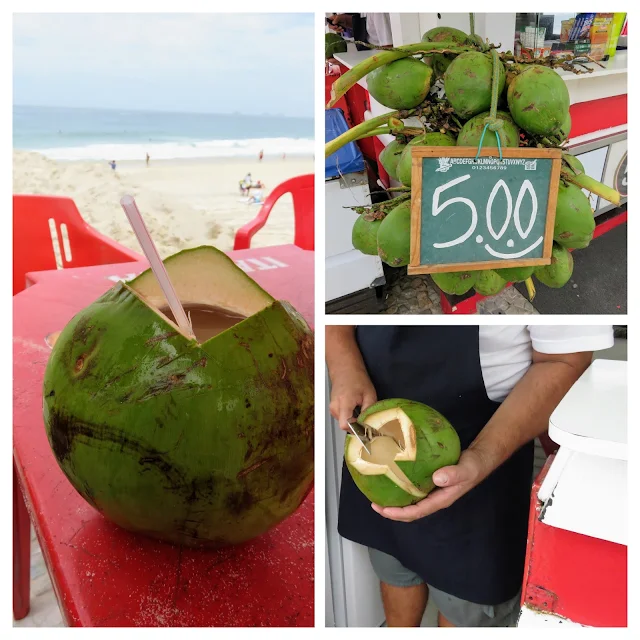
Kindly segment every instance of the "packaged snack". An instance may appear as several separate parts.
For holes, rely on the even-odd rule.
[[[614,13],[609,37],[605,52],[605,60],[613,58],[615,56],[617,44],[621,33],[622,28],[625,22],[626,13]]]
[[[575,22],[575,18],[572,18],[568,20],[561,21],[561,27],[560,42],[564,43],[569,41],[569,36]]]
[[[576,18],[569,36],[569,40],[581,40],[588,39],[591,25],[596,15],[595,13],[580,13]]]
[[[590,56],[595,60],[602,60],[606,54],[606,50],[610,35],[611,27],[614,15],[613,13],[597,13],[593,21],[590,31]]]

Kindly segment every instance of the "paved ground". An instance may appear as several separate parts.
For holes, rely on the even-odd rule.
[[[32,529],[31,540],[31,575],[30,614],[20,621],[13,621],[13,626],[20,627],[61,627],[65,626],[61,615],[45,563],[36,537]]]
[[[420,275],[410,276],[398,269],[390,273],[386,273],[387,283],[384,314],[442,314],[439,289],[433,284],[430,275]],[[530,315],[538,313],[532,304],[513,287],[508,287],[495,296],[485,298],[477,307],[478,314],[489,315]]]

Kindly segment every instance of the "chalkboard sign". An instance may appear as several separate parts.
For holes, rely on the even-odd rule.
[[[561,163],[561,151],[557,149],[504,148],[502,162],[497,156],[497,148],[484,148],[476,162],[477,149],[469,147],[417,147],[412,148],[412,186],[411,247],[408,273],[412,274],[544,265],[550,263],[557,196]]]

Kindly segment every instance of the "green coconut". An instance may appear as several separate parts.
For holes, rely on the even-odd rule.
[[[534,274],[537,279],[548,287],[555,288],[559,288],[565,285],[571,277],[573,270],[573,258],[570,252],[565,248],[554,242],[552,250],[551,264],[535,268]]]
[[[505,65],[506,81],[506,87],[508,87],[512,81],[517,75],[529,67],[526,64],[512,63],[509,64]]]
[[[494,270],[482,270],[477,273],[476,279],[474,284],[474,288],[477,293],[484,296],[493,296],[500,292],[506,285],[507,281]]]
[[[331,32],[325,33],[325,60],[334,57],[336,53],[343,53],[347,51],[347,43],[339,34]]]
[[[565,120],[559,130],[555,132],[555,135],[559,137],[561,141],[568,139],[571,129],[572,124],[571,115],[567,111]]]
[[[480,142],[485,125],[485,118],[489,117],[490,112],[485,112],[474,117],[466,122],[458,134],[457,141],[457,146],[471,146],[477,148]],[[500,142],[502,147],[519,147],[520,137],[520,132],[509,114],[502,111],[497,111],[497,118],[503,122],[503,126],[498,131]],[[487,129],[483,141],[483,147],[497,147],[496,136],[494,132]]]
[[[459,271],[461,272],[432,273],[431,276],[435,284],[444,292],[451,295],[462,295],[468,292],[474,285],[478,271]]]
[[[371,96],[383,105],[391,109],[410,109],[416,107],[424,101],[434,80],[434,70],[417,58],[408,57],[394,61],[388,64],[373,70],[367,76],[367,88]]]
[[[509,86],[507,94],[509,109],[515,122],[529,133],[539,135],[551,135],[565,125],[569,109],[569,93],[564,80],[556,71],[550,68],[538,65],[533,65],[514,77]]]
[[[358,217],[352,229],[352,244],[355,249],[367,255],[378,255],[377,236],[382,220],[368,220],[365,213],[358,216]]]
[[[392,179],[398,180],[397,173],[397,166],[403,151],[407,145],[403,143],[400,143],[396,140],[394,140],[386,146],[379,156],[380,161],[385,170]]]
[[[376,403],[361,413],[358,421],[371,434],[370,453],[366,451],[358,439],[350,435],[346,436],[345,451],[345,461],[355,484],[370,501],[384,507],[391,506],[400,507],[409,505],[424,499],[435,487],[432,477],[434,472],[445,466],[456,464],[460,457],[460,440],[455,430],[443,415],[424,404],[402,399],[388,399]]]
[[[314,338],[304,319],[287,303],[274,300],[218,249],[201,246],[167,258],[164,263],[180,300],[188,308],[203,307],[213,320],[195,326],[195,340],[173,323],[157,280],[149,269],[129,283],[119,282],[97,300],[75,316],[61,332],[48,360],[43,385],[43,412],[47,437],[57,462],[75,489],[95,508],[122,528],[181,545],[217,547],[240,543],[260,535],[290,515],[307,495],[313,481],[314,363]]]
[[[491,56],[473,51],[458,54],[448,67],[444,75],[444,86],[447,98],[449,102],[459,116],[466,119],[488,110],[491,103],[491,98],[493,63]],[[499,62],[499,94],[503,91],[505,84],[505,72],[503,64]]]
[[[377,238],[378,248],[378,254],[383,262],[393,267],[405,266],[409,263],[410,247],[411,204],[409,200],[400,204],[390,211],[379,226]]]
[[[456,139],[452,134],[448,133],[444,134],[439,132],[427,132],[429,133],[414,137],[408,144],[402,152],[396,168],[397,179],[406,186],[411,186],[412,161],[411,150],[413,146],[456,146]]]
[[[516,283],[525,281],[533,275],[535,267],[531,266],[525,266],[523,267],[514,267],[498,269],[494,269],[496,273],[507,282]]]
[[[422,37],[422,42],[441,42],[445,43],[452,42],[461,45],[466,43],[468,36],[463,32],[457,29],[450,27],[436,27],[426,32]],[[451,62],[456,56],[456,54],[439,54],[433,54],[425,55],[423,59],[428,64],[433,67],[436,77],[442,77]]]
[[[554,228],[554,241],[568,249],[581,249],[587,247],[592,239],[595,228],[595,220],[588,197],[584,193],[581,188],[571,183],[564,183],[560,181],[557,197],[556,212]]]

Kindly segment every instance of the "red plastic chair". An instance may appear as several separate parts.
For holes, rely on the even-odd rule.
[[[292,193],[295,221],[295,230],[294,245],[306,250],[314,250],[314,174],[305,174],[287,180],[276,187],[269,195],[263,204],[257,216],[251,221],[238,230],[235,237],[234,250],[248,249],[252,238],[266,223],[272,208],[278,199],[286,193]]]
[[[25,289],[25,274],[30,271],[55,270],[58,266],[56,259],[56,244],[61,261],[61,268],[81,267],[105,264],[129,262],[139,260],[143,257],[122,246],[95,230],[83,220],[73,200],[65,197],[30,195],[13,195],[13,295]]]

